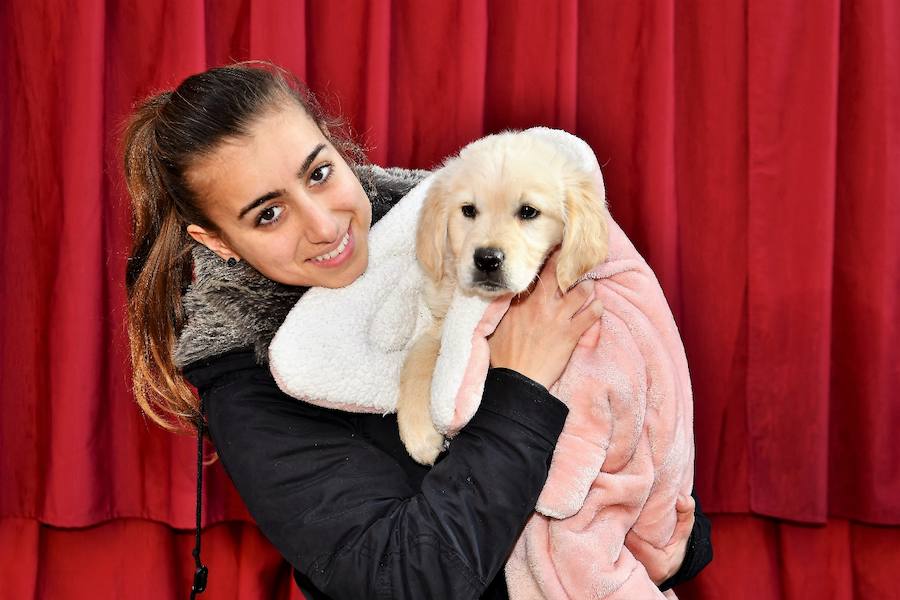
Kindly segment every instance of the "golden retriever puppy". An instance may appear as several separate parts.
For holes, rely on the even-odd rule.
[[[552,250],[561,245],[556,275],[559,289],[566,292],[581,276],[606,258],[608,248],[607,211],[604,194],[596,179],[550,143],[526,133],[506,132],[483,138],[463,148],[457,157],[449,159],[435,176],[422,207],[416,238],[416,256],[426,275],[425,299],[435,321],[413,344],[402,368],[397,411],[400,436],[411,457],[421,464],[432,465],[444,446],[444,437],[433,425],[430,408],[431,380],[440,346],[442,323],[456,288],[490,299],[507,294],[518,294],[528,290]]]

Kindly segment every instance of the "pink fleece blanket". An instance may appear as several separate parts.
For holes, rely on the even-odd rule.
[[[675,596],[671,591],[661,594],[624,542],[638,537],[661,549],[685,541],[676,534],[676,498],[691,493],[693,475],[692,397],[685,354],[673,317],[653,272],[614,221],[609,223],[610,255],[588,275],[606,310],[601,320],[582,337],[563,375],[550,391],[569,405],[570,412],[554,453],[546,486],[505,568],[512,600],[605,598],[636,600]],[[311,289],[289,314],[270,346],[270,367],[280,387],[288,394],[317,405],[361,412],[387,413],[395,411],[400,368],[415,337],[426,328],[430,315],[421,296],[424,277],[415,260],[414,239],[419,210],[431,178],[420,183],[371,231],[369,268],[358,280],[343,289]],[[478,408],[489,363],[488,337],[504,314],[510,300],[487,301],[457,293],[445,320],[442,344],[432,384],[432,417],[438,429],[452,436],[468,422]],[[603,185],[598,163],[587,143],[566,132],[538,128],[528,131],[560,145]],[[363,380],[345,376],[347,362],[370,375]],[[329,357],[348,357],[338,364]]]
[[[567,599],[601,598],[630,600],[663,597],[624,542],[629,531],[660,548],[685,541],[674,536],[676,521],[675,503],[679,494],[691,494],[694,456],[691,389],[684,350],[670,310],[654,274],[618,226],[610,222],[610,257],[587,276],[595,280],[594,294],[602,299],[606,312],[600,321],[583,336],[561,379],[550,390],[568,405],[570,412],[555,451],[547,481],[537,505],[505,568],[511,598],[518,600],[536,598]],[[448,432],[456,431],[469,420],[477,407],[487,356],[486,336],[493,331],[509,304],[499,299],[490,306],[474,332],[470,360]]]

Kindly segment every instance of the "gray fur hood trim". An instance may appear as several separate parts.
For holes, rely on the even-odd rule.
[[[307,288],[283,285],[268,279],[243,261],[229,268],[224,261],[204,246],[197,244],[192,251],[195,278],[182,297],[186,323],[179,335],[173,356],[176,367],[182,368],[191,363],[235,350],[253,348],[259,364],[267,364],[269,343],[287,314]],[[378,220],[412,188],[427,175],[428,171],[393,168],[385,169],[372,165],[357,167],[357,173],[372,204],[373,224]]]

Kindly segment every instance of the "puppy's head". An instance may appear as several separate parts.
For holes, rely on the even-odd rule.
[[[605,258],[607,250],[607,230],[605,201],[592,177],[574,166],[570,160],[548,143],[525,134],[509,132],[486,137],[467,146],[438,172],[430,188],[422,210],[417,237],[417,256],[426,273],[435,281],[452,276],[463,289],[488,297],[521,292],[529,287],[549,253],[558,245],[562,245],[557,270],[558,286],[565,291],[584,273]]]

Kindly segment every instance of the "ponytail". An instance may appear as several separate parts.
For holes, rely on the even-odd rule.
[[[214,233],[219,230],[207,217],[187,182],[186,173],[198,158],[214,151],[223,140],[246,135],[253,122],[268,110],[288,102],[297,102],[350,164],[364,161],[364,153],[344,132],[341,123],[328,117],[302,83],[271,63],[255,61],[214,68],[188,77],[173,91],[153,95],[136,108],[126,124],[123,142],[124,174],[132,205],[133,239],[126,274],[128,298],[128,328],[136,402],[152,420],[169,430],[200,422],[199,401],[174,364],[173,351],[185,318],[180,295],[190,282],[192,266],[190,252],[194,244],[185,228],[192,223]]]
[[[185,229],[186,225],[179,217],[171,185],[166,184],[166,174],[159,159],[156,126],[160,111],[172,94],[168,92],[148,98],[132,115],[124,136],[124,169],[127,188],[132,200],[132,246],[127,266],[126,281],[128,296],[128,327],[135,399],[143,411],[155,422],[168,429],[176,429],[196,419],[199,413],[199,402],[176,368],[172,357],[177,333],[182,327],[184,318],[181,301],[182,290],[190,281],[191,273],[190,250],[193,244]]]

